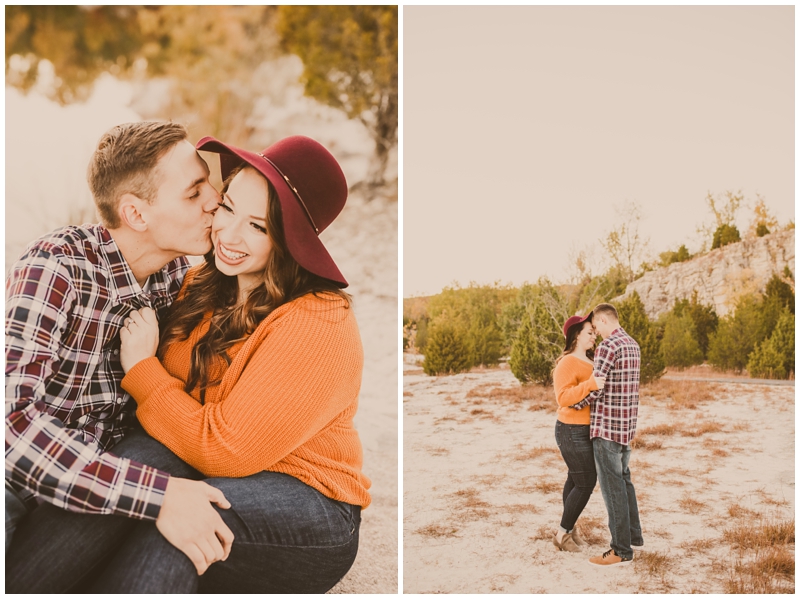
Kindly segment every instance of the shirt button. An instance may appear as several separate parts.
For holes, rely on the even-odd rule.
[[[119,349],[114,349],[113,352],[114,355],[119,355]]]

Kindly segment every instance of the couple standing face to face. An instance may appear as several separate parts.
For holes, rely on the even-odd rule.
[[[213,247],[217,269],[229,276],[239,276],[240,288],[249,288],[258,283],[265,269],[271,246],[266,227],[267,206],[269,191],[266,179],[251,168],[243,168],[230,181],[226,192],[221,196],[209,181],[209,168],[191,143],[185,140],[176,144],[159,159],[154,173],[158,190],[151,202],[146,202],[127,194],[122,198],[120,209],[123,219],[131,227],[146,230],[153,245],[169,259],[187,255],[206,255]]]

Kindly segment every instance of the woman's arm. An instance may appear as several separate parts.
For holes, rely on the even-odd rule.
[[[558,405],[561,407],[567,407],[578,403],[592,391],[598,389],[598,385],[593,376],[590,375],[588,379],[580,381],[577,374],[577,371],[563,364],[563,359],[556,368],[553,375]]]
[[[137,416],[148,433],[163,443],[182,459],[208,476],[241,477],[261,471],[279,461],[323,429],[340,413],[355,401],[359,391],[364,354],[352,310],[341,307],[323,311],[305,308],[305,304],[282,316],[255,351],[223,401],[202,404],[183,391],[183,382],[169,375],[156,358],[140,361],[122,381],[123,387],[133,395],[139,405]]]

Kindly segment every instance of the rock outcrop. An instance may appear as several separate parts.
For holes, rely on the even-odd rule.
[[[763,292],[773,273],[781,274],[787,266],[794,277],[795,263],[794,229],[780,231],[758,238],[747,238],[737,243],[731,244],[685,262],[677,263],[648,273],[628,285],[620,300],[636,291],[642,299],[648,316],[653,318],[671,309],[676,299],[690,299],[696,289],[699,302],[713,307],[719,316],[723,316],[733,310],[737,297],[749,292]]]

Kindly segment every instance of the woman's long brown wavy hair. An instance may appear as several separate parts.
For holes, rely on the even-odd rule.
[[[587,324],[591,325],[591,321],[588,320],[581,323],[577,323],[568,329],[567,334],[565,348],[561,355],[556,359],[555,364],[557,365],[561,359],[575,351],[577,343],[577,338]],[[586,355],[591,361],[594,357],[594,350],[593,348],[586,351]]]
[[[167,314],[161,335],[157,356],[162,360],[167,348],[175,341],[187,339],[208,312],[213,312],[208,332],[198,342],[192,350],[190,370],[185,387],[187,393],[199,387],[202,402],[209,384],[211,365],[222,357],[229,365],[231,361],[227,353],[230,347],[246,339],[273,310],[286,303],[309,293],[333,294],[350,305],[351,297],[332,282],[314,274],[299,265],[288,251],[283,228],[281,208],[277,193],[272,184],[265,178],[268,188],[266,228],[271,245],[261,284],[250,292],[244,303],[238,303],[239,295],[237,276],[226,276],[216,268],[213,247],[204,257],[205,262],[185,288],[182,297],[174,302]],[[226,180],[222,190],[224,194],[235,175],[244,168],[252,168],[245,165],[233,171]]]

